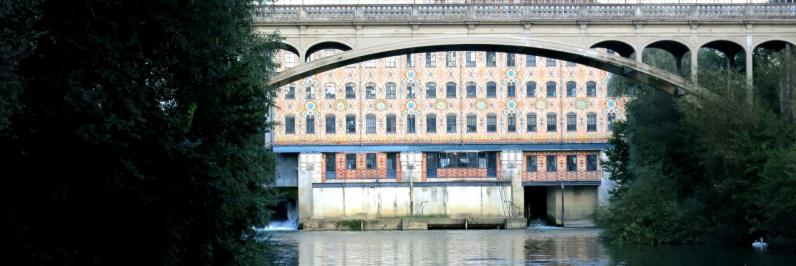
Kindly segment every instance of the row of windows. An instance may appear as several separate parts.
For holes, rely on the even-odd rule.
[[[546,172],[554,172],[558,171],[557,156],[555,155],[546,155],[544,157],[546,164]],[[535,172],[539,171],[538,166],[538,156],[532,155],[528,155],[526,158],[526,172]],[[566,171],[577,171],[577,155],[568,155],[565,157],[566,167]],[[597,155],[586,155],[586,171],[597,171]]]
[[[445,132],[450,133],[457,133],[457,114],[447,114],[445,118]],[[558,130],[557,123],[558,119],[557,114],[552,112],[546,114],[546,132],[555,132]],[[376,134],[376,114],[367,114],[365,120],[365,134]],[[466,125],[465,129],[467,133],[473,133],[477,132],[477,114],[468,114],[465,119]],[[577,114],[571,112],[566,114],[566,132],[577,132]],[[426,133],[437,133],[437,118],[436,114],[426,114]],[[594,132],[597,130],[597,113],[591,112],[586,115],[586,132]],[[345,116],[345,133],[356,133],[357,129],[356,116],[352,114]],[[526,116],[526,132],[537,132],[537,113],[528,113]],[[325,117],[325,130],[326,134],[336,134],[336,116],[331,114]],[[385,129],[386,133],[396,133],[396,116],[393,114],[387,114],[385,118]],[[488,114],[486,120],[486,129],[488,133],[497,132],[497,115],[493,114]],[[507,132],[517,132],[517,118],[515,114],[508,114],[506,117],[506,128]],[[406,116],[406,133],[417,133],[416,116],[411,114]],[[289,115],[285,117],[285,134],[295,134],[295,116]],[[310,115],[306,117],[306,134],[315,134],[315,117]],[[607,122],[610,131],[616,118],[615,113],[609,113],[607,117]]]
[[[422,62],[425,67],[430,68],[437,67],[437,63],[438,59],[443,60],[444,67],[457,67],[460,57],[463,56],[463,67],[473,68],[478,66],[475,51],[466,51],[462,52],[450,51],[445,52],[428,52],[421,54],[406,54],[404,60],[406,67],[416,67],[416,57],[421,57]],[[524,66],[529,67],[537,67],[537,61],[537,56],[533,55],[526,55],[511,53],[501,53],[505,59],[500,63],[505,63],[505,67],[516,67],[518,62],[524,62]],[[482,67],[497,67],[498,63],[498,53],[493,51],[486,51]],[[287,52],[284,56],[283,66],[288,68],[295,66],[296,55]],[[383,60],[384,66],[390,68],[397,67],[398,63],[398,57],[385,57]],[[549,67],[554,67],[558,65],[558,60],[551,58],[544,58],[544,66]],[[370,60],[363,63],[364,67],[376,67],[376,60]],[[334,50],[324,50],[324,56],[328,56],[334,54]],[[565,61],[566,67],[574,67],[577,65],[573,62]],[[310,59],[316,59],[316,56],[311,55]],[[349,65],[350,68],[356,65]]]
[[[432,99],[437,98],[437,83],[430,82],[425,84],[425,98]],[[385,83],[385,99],[394,99],[398,96],[396,92],[397,88],[396,84],[392,82]],[[457,84],[453,82],[449,82],[445,84],[445,98],[457,98]],[[491,81],[486,83],[486,98],[497,98],[497,83]],[[567,97],[576,97],[577,91],[577,83],[574,81],[568,81],[565,85],[565,93]],[[557,97],[557,86],[556,82],[550,81],[545,84],[545,95],[548,97]],[[476,82],[467,82],[465,86],[466,98],[477,98]],[[525,97],[536,97],[537,84],[533,81],[528,81],[525,85]],[[376,85],[368,82],[365,86],[365,99],[376,99]],[[357,94],[354,83],[347,83],[345,86],[345,99],[355,99]],[[585,89],[587,97],[597,97],[596,82],[592,81],[587,81]],[[324,97],[327,99],[336,99],[336,91],[334,83],[328,83],[325,87],[325,93]],[[515,83],[508,83],[506,86],[506,97],[511,98],[517,97],[517,87]],[[415,99],[418,94],[414,86],[406,86],[405,97],[409,99]],[[295,99],[296,95],[296,90],[295,86],[291,84],[287,88],[285,99]],[[315,99],[314,87],[306,87],[305,94],[306,99]]]

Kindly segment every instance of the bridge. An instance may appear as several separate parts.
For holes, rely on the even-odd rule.
[[[279,74],[270,81],[274,85],[282,85],[341,66],[393,55],[418,52],[456,50],[490,50],[532,54],[579,63],[638,80],[673,95],[697,94],[705,93],[697,85],[698,54],[701,48],[712,48],[726,55],[730,67],[743,60],[744,64],[738,67],[745,70],[748,84],[747,93],[752,95],[753,67],[753,54],[758,48],[779,49],[796,43],[796,4],[590,4],[428,4],[318,5],[277,5],[261,6],[255,14],[257,29],[264,32],[279,32],[284,39],[285,49],[299,56],[300,64]],[[677,70],[673,73],[644,64],[643,50],[651,48],[666,50],[675,58]],[[329,48],[347,52],[309,62],[308,55]]]

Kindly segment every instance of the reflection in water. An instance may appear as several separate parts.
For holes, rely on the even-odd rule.
[[[328,265],[372,265],[376,264],[421,265],[438,264],[455,265],[654,265],[787,265],[796,259],[792,254],[757,253],[749,249],[659,246],[655,247],[606,245],[597,238],[598,231],[593,229],[565,229],[561,230],[511,230],[389,231],[347,232],[272,232],[266,238],[272,245],[275,264]]]

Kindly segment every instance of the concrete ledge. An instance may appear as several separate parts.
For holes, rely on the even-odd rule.
[[[379,230],[427,230],[431,228],[472,229],[478,228],[482,229],[487,228],[522,229],[526,228],[526,219],[515,217],[491,217],[463,218],[411,217],[409,218],[388,218],[366,219],[310,219],[301,223],[301,229],[307,231],[356,231]]]

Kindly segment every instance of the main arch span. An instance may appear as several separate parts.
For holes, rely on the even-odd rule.
[[[643,63],[617,55],[570,46],[565,44],[529,38],[512,38],[496,36],[480,36],[476,38],[462,36],[457,37],[418,39],[360,48],[320,59],[285,70],[270,80],[270,84],[278,86],[284,85],[312,75],[347,65],[384,57],[410,53],[437,51],[464,50],[483,50],[533,54],[582,64],[634,79],[672,95],[683,95],[689,93],[698,95],[705,92],[690,81],[673,73],[653,67]]]

